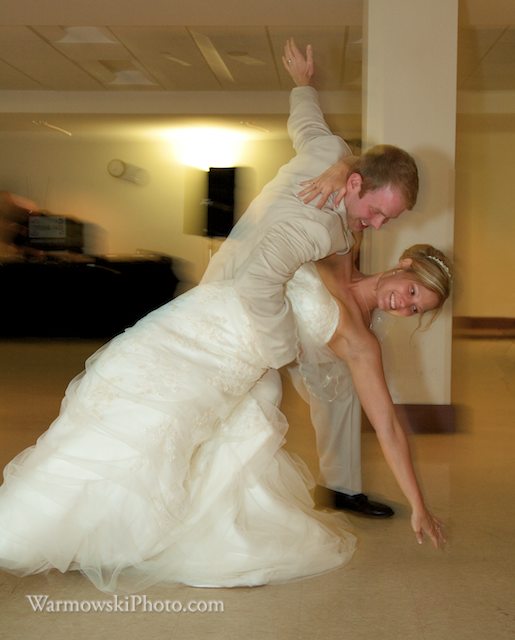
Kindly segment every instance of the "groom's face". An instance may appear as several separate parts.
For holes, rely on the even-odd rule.
[[[405,199],[398,187],[387,186],[361,194],[361,176],[353,180],[353,176],[358,176],[354,174],[349,177],[347,188],[344,198],[347,214],[347,222],[351,231],[360,232],[369,227],[379,229],[391,220],[397,218],[406,208]]]

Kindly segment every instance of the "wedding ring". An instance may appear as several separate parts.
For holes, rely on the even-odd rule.
[[[292,62],[292,59],[288,59],[287,62],[289,64],[293,63]]]

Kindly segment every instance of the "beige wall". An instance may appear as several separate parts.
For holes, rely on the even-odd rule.
[[[208,260],[209,242],[204,238],[183,233],[185,210],[185,174],[188,169],[176,161],[169,141],[150,139],[123,140],[94,137],[67,137],[56,133],[33,134],[4,134],[0,139],[2,151],[0,158],[1,188],[30,198],[52,213],[71,216],[92,224],[97,232],[96,253],[130,254],[140,249],[161,252],[178,258],[187,279],[195,283],[199,280]],[[250,167],[244,197],[247,203],[275,173],[278,167],[289,159],[293,152],[285,131],[285,137],[281,139],[247,141],[237,164]],[[110,176],[105,168],[113,157],[146,169],[149,176],[148,185],[141,186]]]
[[[497,114],[499,115],[462,116],[458,118],[457,137],[455,247],[455,259],[457,274],[454,301],[454,316],[515,317],[515,288],[513,281],[515,264],[515,114]]]
[[[168,143],[151,140],[126,141],[93,137],[81,138],[39,133],[35,134],[5,134],[0,137],[2,152],[0,156],[0,187],[32,198],[52,212],[74,216],[98,226],[102,230],[99,251],[128,254],[140,249],[164,252],[183,260],[186,267],[186,278],[197,282],[207,262],[210,245],[205,239],[183,233],[185,168],[174,160]],[[515,114],[504,113],[495,115],[462,115],[458,117],[456,167],[455,260],[457,273],[453,309],[454,315],[515,317],[515,290],[511,278],[515,270],[515,220],[513,188],[515,180]],[[292,154],[289,142],[286,138],[249,141],[243,150],[240,164],[252,167],[250,185],[245,196],[247,200],[267,182]],[[106,165],[115,156],[147,169],[150,177],[149,185],[142,187],[113,178],[107,174]]]

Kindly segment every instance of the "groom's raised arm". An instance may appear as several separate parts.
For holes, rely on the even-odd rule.
[[[323,113],[320,106],[318,92],[313,86],[301,86],[292,88],[290,95],[290,111],[287,126],[288,133],[292,141],[294,149],[297,153],[301,153],[309,142],[321,136],[329,136],[333,135],[327,124]]]
[[[319,94],[311,83],[314,73],[313,50],[309,44],[304,54],[296,45],[292,38],[285,42],[283,61],[284,67],[296,85],[290,93],[290,115],[288,121],[288,132],[298,157],[310,157],[310,164],[306,166],[306,178],[301,184],[304,188],[298,193],[306,205],[319,195],[317,207],[322,209],[333,191],[338,191],[334,206],[338,206],[344,195],[344,190],[340,189],[340,176],[343,171],[344,182],[349,169],[346,160],[352,157],[352,151],[342,138],[333,134],[326,121],[319,102]],[[311,180],[314,174],[328,170],[329,165],[332,165],[329,170],[337,173],[337,181],[334,189],[331,180],[322,180],[321,185],[317,184],[324,176],[320,176],[317,180]],[[321,166],[316,160],[322,161]]]

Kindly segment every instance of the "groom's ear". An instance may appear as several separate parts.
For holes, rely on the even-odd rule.
[[[361,190],[363,180],[361,174],[354,172],[348,176],[346,184],[347,192],[359,193]]]

